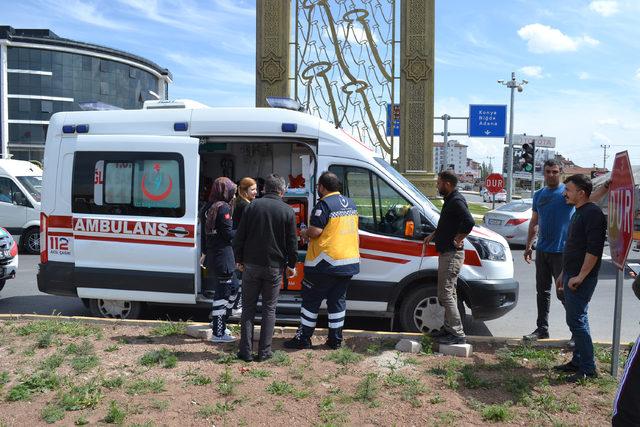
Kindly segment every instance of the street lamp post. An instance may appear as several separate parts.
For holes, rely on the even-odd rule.
[[[511,80],[505,82],[504,80],[498,80],[498,83],[503,85],[509,88],[511,92],[510,103],[510,118],[509,122],[508,155],[509,156],[507,165],[508,167],[507,181],[508,185],[507,198],[507,202],[511,202],[513,191],[513,135],[514,113],[514,89],[517,89],[519,93],[523,91],[523,86],[529,82],[523,79],[520,83],[518,83],[515,76],[515,72],[512,72],[511,76]],[[535,170],[535,164],[534,166],[534,172]]]

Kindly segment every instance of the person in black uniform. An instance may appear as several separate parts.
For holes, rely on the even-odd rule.
[[[226,321],[230,313],[229,298],[232,293],[232,277],[235,267],[235,261],[232,246],[232,241],[235,234],[233,227],[231,202],[235,194],[236,186],[231,180],[225,177],[220,177],[213,182],[209,199],[210,204],[205,215],[205,235],[203,251],[206,255],[206,265],[208,272],[207,279],[215,281],[211,318],[212,318],[211,326],[213,331],[212,342],[217,343],[233,342],[236,338],[232,336],[226,328]]]
[[[634,345],[628,358],[626,365],[614,402],[614,407],[612,421],[612,427],[640,426],[640,335]],[[640,276],[637,276],[633,283],[633,289],[637,298],[640,299]]]

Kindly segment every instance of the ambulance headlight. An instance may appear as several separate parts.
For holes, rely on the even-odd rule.
[[[501,244],[497,242],[491,240],[480,238],[472,237],[468,237],[468,239],[473,245],[477,251],[480,258],[493,261],[506,261],[506,254],[505,247]]]

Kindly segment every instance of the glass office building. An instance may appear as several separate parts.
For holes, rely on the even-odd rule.
[[[148,60],[129,53],[105,47],[62,38],[49,30],[17,29],[0,25],[0,156],[28,160],[42,160],[47,128],[51,114],[62,111],[72,111],[90,108],[105,108],[140,109],[145,100],[156,99],[155,95],[165,100],[168,95],[168,84],[172,81],[170,71]]]

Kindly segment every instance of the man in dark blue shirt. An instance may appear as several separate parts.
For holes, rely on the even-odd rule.
[[[556,370],[573,374],[566,380],[573,382],[589,377],[597,377],[592,340],[590,334],[588,318],[588,305],[596,287],[606,235],[606,219],[600,208],[589,200],[592,190],[592,184],[589,178],[583,175],[572,175],[565,180],[565,196],[567,203],[575,206],[575,212],[571,219],[563,255],[562,271],[556,282],[557,291],[564,293],[566,320],[575,341],[572,360],[564,365],[555,366]]]
[[[459,272],[464,262],[464,240],[471,231],[475,223],[464,198],[456,189],[457,183],[457,177],[451,171],[444,171],[438,174],[437,184],[438,192],[445,198],[436,230],[424,240],[427,245],[433,240],[439,253],[438,264],[438,271],[437,292],[439,303],[445,308],[445,319],[443,329],[431,334],[440,344],[464,344],[466,340],[458,307],[456,286]]]

